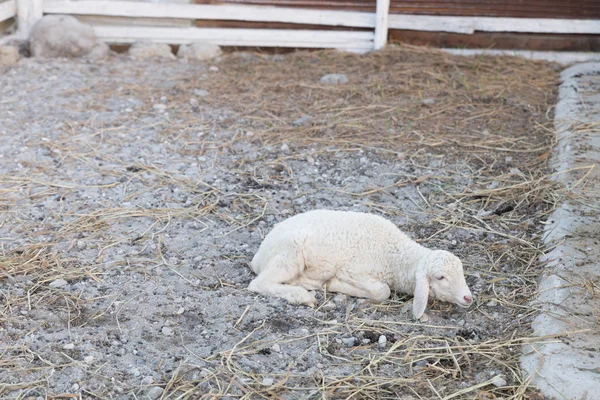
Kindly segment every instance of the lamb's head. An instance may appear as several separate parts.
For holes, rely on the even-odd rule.
[[[469,308],[473,301],[471,292],[465,280],[462,263],[459,258],[449,252],[441,250],[434,250],[422,259],[416,269],[416,283],[413,304],[413,314],[418,320],[422,316],[425,310],[429,296],[438,300],[454,303],[463,308]]]

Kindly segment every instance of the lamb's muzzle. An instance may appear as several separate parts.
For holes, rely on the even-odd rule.
[[[379,216],[364,213],[322,210],[316,210],[294,216],[276,225],[265,238],[251,263],[252,270],[259,275],[250,283],[248,290],[285,299],[291,303],[315,306],[316,300],[309,290],[319,290],[326,286],[328,291],[344,293],[351,296],[364,297],[380,301],[387,299],[392,290],[414,294],[413,315],[418,319],[423,315],[429,298],[454,303],[463,308],[467,308],[473,303],[473,297],[465,281],[462,263],[455,255],[446,251],[428,249],[411,240],[392,223]]]

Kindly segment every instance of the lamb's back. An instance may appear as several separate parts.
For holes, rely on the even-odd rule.
[[[299,251],[307,269],[318,268],[330,268],[336,270],[348,265],[358,265],[367,264],[373,267],[385,264],[388,259],[388,254],[397,242],[409,239],[393,223],[377,215],[349,211],[315,210],[293,216],[275,225],[273,229],[265,238],[252,262],[252,267],[255,272],[272,257],[280,251],[289,251],[293,248]]]

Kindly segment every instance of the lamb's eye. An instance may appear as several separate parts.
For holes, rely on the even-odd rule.
[[[445,276],[441,276],[437,277],[438,280],[442,280],[446,279]]]

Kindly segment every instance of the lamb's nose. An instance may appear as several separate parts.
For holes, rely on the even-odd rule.
[[[472,301],[473,300],[471,296],[466,295],[465,294],[464,299],[466,302],[466,303],[470,304]]]

